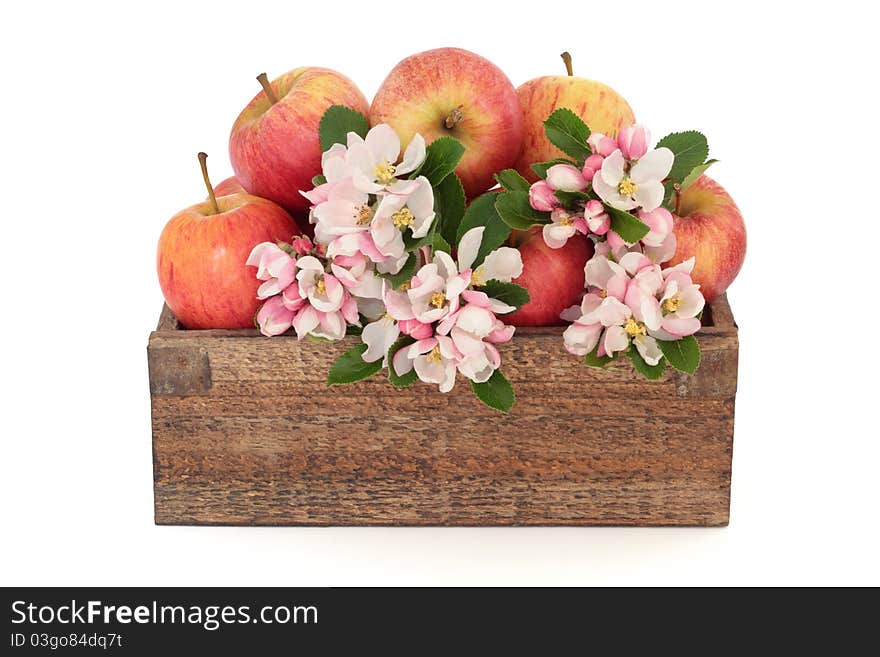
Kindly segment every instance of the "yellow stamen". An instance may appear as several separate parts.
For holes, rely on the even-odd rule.
[[[574,222],[573,218],[568,213],[562,215],[562,217],[558,223],[563,226],[572,226]]]
[[[411,286],[411,284],[409,281],[402,283],[399,287],[400,290],[405,291],[409,290]]]
[[[683,301],[680,293],[676,292],[673,296],[663,301],[661,305],[663,310],[667,313],[672,313],[678,310],[678,308],[682,305]]]
[[[621,196],[632,198],[634,197],[638,190],[638,185],[631,180],[628,176],[624,176],[618,186],[618,191]]]
[[[633,337],[646,335],[647,333],[646,327],[644,323],[636,321],[633,317],[629,317],[624,328],[627,334]]]
[[[401,230],[403,230],[407,227],[411,227],[414,223],[415,218],[411,211],[407,208],[403,208],[392,214],[392,223]]]
[[[316,280],[316,290],[318,294],[322,295],[326,295],[326,285],[323,277],[321,277]]]
[[[376,181],[382,185],[388,185],[394,178],[396,167],[389,162],[384,162],[386,163],[376,165],[375,172]]]
[[[599,296],[604,299],[605,298],[607,297],[607,290],[603,289],[602,289],[598,291],[598,296]]]
[[[439,345],[435,345],[431,351],[426,355],[427,360],[433,363],[438,364],[442,363],[442,359]]]
[[[471,273],[471,284],[474,286],[484,286],[486,283],[486,281],[482,267],[479,267]]]
[[[362,205],[357,211],[355,215],[357,225],[362,226],[370,224],[372,220],[374,213],[373,209],[366,205]]]
[[[430,301],[430,305],[431,305],[438,309],[442,308],[446,302],[446,295],[442,292],[435,292],[431,297]]]

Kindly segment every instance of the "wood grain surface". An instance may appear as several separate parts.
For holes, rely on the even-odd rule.
[[[660,381],[644,381],[626,361],[605,370],[589,368],[563,350],[560,327],[520,329],[512,342],[502,346],[504,372],[517,389],[517,404],[508,416],[482,406],[461,376],[453,391],[445,395],[420,382],[402,391],[390,386],[382,373],[355,385],[326,387],[328,365],[357,339],[333,346],[287,337],[264,338],[255,330],[183,330],[166,306],[149,342],[156,518],[158,524],[289,525],[726,525],[728,518],[738,346],[736,327],[725,298],[715,300],[698,335],[704,363],[694,377],[668,370]]]

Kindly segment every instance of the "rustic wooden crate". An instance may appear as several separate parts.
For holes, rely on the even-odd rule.
[[[725,297],[708,307],[698,339],[703,353],[703,365],[694,377],[668,370],[660,381],[645,381],[625,362],[604,371],[587,367],[563,350],[560,328],[522,328],[503,349],[504,369],[519,397],[509,416],[490,410],[475,399],[467,381],[460,379],[448,395],[420,382],[404,390],[393,389],[381,374],[352,386],[326,387],[328,365],[357,339],[348,337],[345,345],[319,344],[286,336],[265,339],[255,330],[182,330],[166,306],[148,344],[153,436],[156,524],[307,525],[724,525],[728,523],[738,346],[737,329]]]

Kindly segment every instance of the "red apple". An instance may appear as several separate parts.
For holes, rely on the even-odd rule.
[[[519,249],[523,263],[523,273],[514,282],[526,288],[532,300],[517,311],[504,317],[504,322],[517,326],[547,326],[564,324],[559,314],[568,307],[579,304],[584,292],[584,268],[588,259],[592,257],[594,251],[592,241],[579,234],[569,239],[563,248],[555,249],[547,246],[543,238],[541,226],[535,226],[527,231],[514,233],[513,244]]]
[[[456,170],[469,197],[474,197],[494,186],[493,174],[513,165],[521,146],[522,114],[516,92],[508,78],[498,67],[479,55],[457,48],[441,48],[412,55],[396,65],[381,85],[371,105],[370,120],[372,125],[387,123],[397,132],[404,147],[417,132],[429,143],[443,136],[452,136],[462,142],[466,150]]]
[[[160,284],[166,303],[185,327],[191,329],[228,328],[245,328],[253,326],[253,317],[261,302],[255,298],[260,282],[246,265],[246,259],[255,245],[267,241],[287,240],[300,232],[292,218],[283,208],[268,200],[240,192],[217,198],[208,181],[204,154],[200,152],[199,157],[209,194],[209,200],[198,203],[174,215],[164,228],[158,243],[157,266]]]
[[[229,155],[237,179],[248,193],[268,199],[284,207],[295,217],[304,217],[310,204],[298,191],[312,189],[311,179],[321,172],[321,148],[319,136],[319,123],[326,110],[333,105],[345,105],[366,115],[369,106],[364,96],[351,80],[339,73],[326,68],[304,67],[292,70],[270,82],[263,73],[257,78],[264,88],[239,115],[232,128],[229,143]]]
[[[214,187],[214,192],[216,196],[224,196],[241,192],[246,192],[236,177],[232,176],[223,180]]]
[[[514,168],[533,183],[538,178],[530,168],[531,164],[568,156],[557,148],[546,138],[544,122],[554,110],[564,107],[573,111],[589,126],[592,132],[615,136],[621,127],[635,123],[634,115],[626,100],[611,88],[600,82],[573,76],[569,53],[563,53],[568,75],[543,76],[529,81],[520,86],[517,91],[523,114],[523,146]]]
[[[696,261],[692,276],[694,282],[701,285],[701,291],[708,303],[724,293],[740,271],[746,252],[746,229],[741,213],[730,195],[716,182],[704,174],[692,185],[681,194],[675,214],[674,230],[677,244],[676,255],[667,265],[675,265],[693,256]]]

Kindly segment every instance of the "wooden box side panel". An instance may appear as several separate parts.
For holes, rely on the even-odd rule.
[[[444,525],[724,525],[728,518],[737,352],[736,330],[730,317],[730,327],[714,326],[699,336],[705,361],[696,378],[667,373],[660,382],[646,382],[625,365],[605,370],[587,368],[563,350],[558,330],[523,332],[504,350],[505,370],[520,396],[510,416],[482,407],[463,380],[446,396],[424,384],[398,391],[378,377],[350,386],[326,388],[327,366],[344,349],[283,338],[264,339],[249,332],[158,330],[150,340],[156,511],[156,521],[163,524]]]

